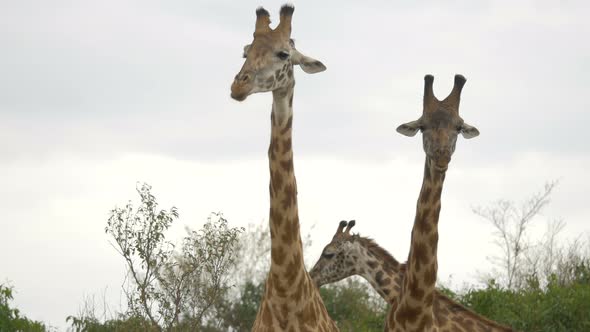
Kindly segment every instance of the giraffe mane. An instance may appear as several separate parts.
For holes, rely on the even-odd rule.
[[[352,237],[353,241],[357,241],[371,252],[376,255],[379,260],[385,263],[384,267],[387,268],[392,269],[396,268],[400,269],[405,269],[405,264],[401,264],[385,249],[380,246],[372,239],[368,237],[363,237],[358,234],[354,234]]]

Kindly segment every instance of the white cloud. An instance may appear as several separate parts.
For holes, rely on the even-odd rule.
[[[179,158],[219,160],[256,156],[256,143],[264,142],[269,108],[268,95],[239,104],[228,98],[230,81],[241,65],[241,46],[251,39],[254,3],[161,3],[79,2],[48,5],[30,1],[1,13],[4,26],[0,35],[5,41],[0,81],[0,107],[4,116],[0,129],[20,144],[1,143],[0,147],[10,155],[31,158],[66,152],[111,159],[123,153],[164,153]],[[336,10],[333,3],[317,4],[298,3],[293,32],[301,50],[327,63],[327,72],[311,76],[299,71],[295,105],[298,126],[307,132],[297,138],[302,144],[298,153],[355,157],[362,151],[363,158],[381,158],[396,125],[419,116],[423,74],[436,74],[435,92],[442,98],[450,91],[453,73],[460,72],[468,78],[461,112],[466,120],[482,128],[481,151],[492,151],[497,146],[506,146],[498,157],[504,158],[531,150],[584,151],[584,142],[590,139],[583,126],[587,119],[588,100],[583,97],[590,78],[578,73],[588,71],[589,46],[578,42],[578,36],[590,30],[583,14],[584,3],[571,3],[558,9],[537,2],[513,8],[496,1],[477,6],[464,1],[444,6],[418,4],[408,5],[381,3],[369,8],[345,2]],[[277,1],[266,5],[275,16],[281,2]],[[393,141],[396,150],[404,147]],[[87,146],[97,147],[89,153]]]

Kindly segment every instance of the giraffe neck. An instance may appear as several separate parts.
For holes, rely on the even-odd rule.
[[[412,231],[410,249],[406,269],[406,274],[404,278],[398,303],[394,303],[389,312],[386,328],[395,331],[417,330],[428,331],[439,331],[434,321],[433,306],[437,273],[438,221],[441,207],[440,200],[446,172],[435,169],[430,159],[426,156],[425,168],[422,186],[417,204],[415,220]]]
[[[294,174],[292,144],[292,118],[293,84],[289,87],[273,91],[273,102],[271,118],[271,139],[268,152],[270,175],[270,209],[269,222],[271,238],[271,265],[265,286],[265,290],[252,331],[302,331],[306,327],[311,330],[338,331],[336,324],[329,316],[318,291],[304,267],[297,201],[297,188]]]
[[[411,239],[410,250],[407,263],[407,274],[402,289],[403,296],[422,306],[432,306],[432,295],[435,289],[437,274],[438,223],[441,206],[441,197],[446,171],[436,170],[431,160],[427,157],[425,163],[423,181],[417,204],[415,219],[411,235]]]
[[[360,263],[357,269],[359,275],[366,279],[387,303],[392,304],[399,300],[400,293],[403,279],[406,273],[406,264],[401,264],[382,248],[373,243],[368,245],[363,245],[363,250]],[[435,291],[433,307],[433,311],[436,323],[451,330],[481,332],[485,331],[492,332],[503,332],[514,331],[510,328],[502,325],[481,316],[446,296],[438,291]]]
[[[362,244],[362,250],[360,263],[356,270],[359,275],[368,281],[371,285],[387,303],[392,303],[397,300],[400,293],[404,273],[405,265],[400,263],[396,260],[385,250],[373,243]]]
[[[273,102],[271,118],[271,139],[268,153],[270,173],[270,211],[269,220],[271,236],[271,266],[270,273],[278,283],[283,283],[282,285],[274,284],[278,289],[289,289],[293,282],[304,269],[302,250],[302,244],[299,231],[299,224],[297,198],[297,187],[294,173],[292,143],[292,122],[293,112],[292,105],[294,88],[291,86],[273,91]]]

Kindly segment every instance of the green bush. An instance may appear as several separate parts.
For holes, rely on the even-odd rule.
[[[140,332],[159,331],[158,327],[155,327],[147,320],[140,317],[124,317],[122,316],[116,319],[110,319],[104,322],[100,322],[97,318],[83,316],[81,317],[69,316],[65,321],[70,322],[72,330],[76,332],[128,332]]]
[[[320,288],[321,295],[330,316],[336,321],[341,332],[352,331],[379,331],[383,329],[387,308],[385,304],[367,284],[360,282],[356,279],[349,279],[345,282]],[[224,307],[223,314],[219,319],[223,322],[221,326],[240,332],[250,331],[254,323],[260,302],[264,292],[264,284],[254,284],[248,281],[241,289],[240,297],[233,301],[225,303]]]
[[[233,301],[224,301],[224,302],[217,311],[220,316],[217,320],[221,321],[220,325],[227,329],[231,328],[233,330],[239,332],[246,332],[251,330],[255,320],[257,313],[264,291],[264,283],[256,284],[249,281],[241,288],[240,297]]]
[[[574,282],[568,285],[561,285],[557,282],[557,278],[552,278],[545,289],[534,287],[516,290],[503,289],[493,282],[489,283],[485,289],[473,289],[459,297],[460,301],[485,317],[510,326],[520,331],[559,332],[590,331],[590,283],[588,277],[590,270],[587,265],[581,265],[578,272],[579,278]]]
[[[13,308],[11,307],[10,302],[13,298],[13,288],[0,283],[0,332],[8,331],[13,332],[19,331],[34,332],[44,332],[49,330],[46,325],[41,322],[31,320],[24,316],[21,316],[19,309]]]
[[[341,331],[383,331],[385,319],[387,312],[387,305],[383,302],[381,298],[376,297],[376,293],[368,285],[353,278],[348,278],[345,283],[322,287],[320,290],[323,301],[331,318],[335,321]]]

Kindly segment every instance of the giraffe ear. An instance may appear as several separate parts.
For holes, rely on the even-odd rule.
[[[325,65],[321,62],[317,60],[302,54],[293,48],[291,58],[294,65],[299,65],[305,73],[311,74],[321,72],[327,69]]]
[[[420,120],[416,120],[401,125],[397,127],[396,131],[401,134],[409,137],[413,137],[418,131],[421,127]]]
[[[464,138],[467,139],[473,138],[479,135],[480,134],[478,129],[466,123],[464,123],[461,128],[461,133]]]

